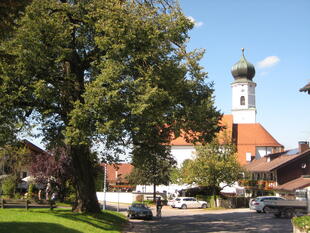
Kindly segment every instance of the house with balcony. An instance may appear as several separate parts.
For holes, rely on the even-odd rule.
[[[310,186],[310,155],[309,142],[301,141],[303,142],[299,142],[299,148],[271,154],[265,156],[254,160],[250,163],[244,166],[247,172],[244,179],[240,181],[240,184],[245,187],[247,193],[251,193],[253,195],[263,195],[267,194],[271,191],[278,193],[280,195],[289,196],[293,195],[296,190],[305,188]]]
[[[134,186],[129,184],[127,178],[127,176],[131,173],[133,169],[133,165],[126,163],[112,164],[108,164],[102,163],[104,164],[101,164],[102,169],[106,171],[106,173],[107,191],[131,191],[136,187]]]

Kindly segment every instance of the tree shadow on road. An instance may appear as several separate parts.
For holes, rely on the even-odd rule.
[[[278,232],[285,233],[292,233],[292,227],[290,219],[280,219],[276,218],[272,215],[263,214],[259,214],[252,212],[235,212],[233,213],[210,213],[196,214],[184,216],[180,215],[176,216],[165,216],[160,220],[148,222],[134,222],[134,232],[162,232],[177,233],[184,232],[188,233],[207,232],[263,232],[274,233]]]

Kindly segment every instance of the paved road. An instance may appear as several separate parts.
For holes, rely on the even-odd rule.
[[[182,210],[165,207],[162,212],[163,216],[160,220],[155,218],[156,219],[150,221],[138,220],[130,220],[131,226],[124,232],[128,233],[132,232],[143,233],[166,233],[164,232],[175,233],[185,232],[192,233],[205,232],[224,233],[228,232],[239,233],[249,232],[254,233],[254,232],[283,233],[292,233],[292,227],[290,219],[279,219],[272,216],[274,215],[260,214],[248,209],[239,209],[221,210],[214,211],[198,209],[190,209]],[[123,206],[119,209],[125,210],[125,206]],[[153,214],[155,214],[155,210],[153,209]]]

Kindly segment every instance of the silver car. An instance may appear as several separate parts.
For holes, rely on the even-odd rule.
[[[131,219],[134,218],[148,219],[152,219],[153,217],[152,211],[145,205],[141,203],[134,203],[128,208],[127,213],[128,211],[127,217]]]
[[[284,198],[275,196],[261,196],[253,199],[250,199],[249,204],[249,208],[252,210],[256,210],[257,213],[265,212],[265,201],[281,200],[285,200]]]

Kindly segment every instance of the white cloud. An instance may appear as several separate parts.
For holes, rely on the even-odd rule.
[[[187,16],[187,17],[190,21],[194,23],[194,27],[196,27],[197,28],[202,26],[203,24],[203,22],[199,21],[201,22],[197,22],[192,16]]]
[[[258,68],[262,68],[260,69],[271,67],[276,65],[280,60],[277,56],[268,56],[257,64]]]

